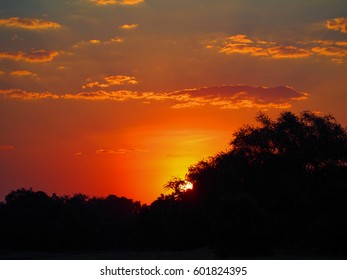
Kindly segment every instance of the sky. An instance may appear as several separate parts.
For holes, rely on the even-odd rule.
[[[345,0],[265,0],[261,2],[252,0],[0,0],[0,201],[11,191],[23,187],[63,195],[82,193],[92,196],[118,195],[149,203],[164,193],[163,186],[173,177],[184,178],[189,166],[228,148],[234,132],[244,124],[254,124],[254,118],[261,111],[274,118],[285,110],[297,113],[307,109],[320,114],[333,114],[339,123],[347,124],[346,96],[347,80],[347,6]]]

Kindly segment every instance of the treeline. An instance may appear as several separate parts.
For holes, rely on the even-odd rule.
[[[347,131],[331,116],[318,116],[310,112],[304,112],[297,116],[289,112],[284,112],[274,121],[263,114],[258,115],[259,126],[244,126],[234,133],[229,150],[202,161],[190,167],[185,179],[174,178],[165,187],[172,190],[171,194],[161,196],[148,206],[127,198],[111,195],[105,198],[89,198],[82,194],[71,196],[49,196],[43,192],[21,189],[11,192],[0,206],[1,229],[0,250],[48,250],[52,251],[67,250],[137,250],[141,251],[162,250],[190,250],[204,247],[213,250],[218,258],[251,259],[296,259],[301,258],[328,259],[347,258]],[[184,189],[187,182],[193,183],[193,189]]]
[[[19,189],[8,194],[0,208],[1,230],[1,236],[0,243],[2,248],[6,250],[46,250],[50,251],[61,250],[83,250],[117,248],[128,248],[134,246],[133,241],[136,237],[138,217],[141,209],[141,204],[126,198],[112,195],[105,198],[89,198],[81,193],[73,196],[58,196],[54,194],[50,196],[41,191],[34,191],[30,189]]]

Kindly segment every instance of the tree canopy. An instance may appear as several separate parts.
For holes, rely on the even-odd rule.
[[[347,198],[347,137],[346,128],[342,127],[331,115],[320,116],[306,110],[298,116],[290,112],[282,112],[276,121],[261,113],[257,116],[258,126],[246,125],[235,132],[228,151],[219,153],[190,167],[185,179],[193,184],[193,190],[185,192],[176,187],[183,181],[170,182],[175,195],[182,204],[193,204],[204,219],[200,224],[207,223],[209,228],[206,238],[223,255],[241,257],[273,255],[276,250],[284,254],[290,253],[312,255],[313,250],[318,250],[327,255],[345,248],[345,241],[336,237],[347,231],[342,228],[347,228],[347,207],[345,202]],[[212,242],[210,236],[214,236]]]

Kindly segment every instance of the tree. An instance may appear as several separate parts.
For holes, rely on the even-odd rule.
[[[288,250],[293,250],[298,254],[309,254],[318,248],[327,254],[334,252],[346,242],[340,237],[341,228],[347,228],[347,208],[344,202],[347,198],[347,131],[331,115],[319,116],[306,110],[298,116],[290,112],[282,112],[275,122],[262,113],[257,116],[259,126],[244,126],[235,132],[229,150],[190,167],[186,179],[194,184],[195,203],[201,205],[202,217],[210,226],[214,236],[214,247],[224,256],[235,257],[256,257],[258,251],[261,255],[272,254],[276,251],[289,254]],[[334,230],[329,232],[324,227],[324,223]]]

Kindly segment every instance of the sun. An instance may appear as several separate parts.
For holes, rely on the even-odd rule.
[[[192,190],[193,188],[193,184],[191,182],[187,181],[185,181],[183,185],[182,183],[180,186],[180,190],[183,191]]]

